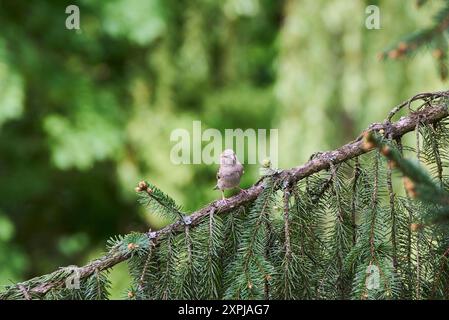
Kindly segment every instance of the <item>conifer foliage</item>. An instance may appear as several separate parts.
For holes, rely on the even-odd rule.
[[[135,232],[110,239],[104,256],[76,270],[79,280],[78,288],[69,285],[73,279],[74,268],[66,267],[49,274],[5,287],[0,293],[0,299],[107,299],[110,286],[108,271],[118,263],[127,263],[131,280],[128,291],[122,295],[128,299],[449,299],[449,181],[447,175],[449,148],[449,92],[421,93],[394,108],[384,123],[374,123],[354,141],[333,151],[315,154],[305,165],[286,170],[265,169],[263,177],[245,192],[223,201],[216,201],[191,214],[184,212],[173,199],[150,182],[141,181],[136,188],[141,203],[174,222],[161,230],[144,233]],[[408,145],[402,142],[407,133],[415,142]],[[407,114],[393,122],[404,109]]]
[[[413,56],[418,50],[427,50],[431,52],[435,60],[441,78],[446,80],[449,72],[448,65],[448,46],[447,33],[449,29],[449,1],[445,0],[442,0],[440,8],[435,14],[433,18],[433,22],[430,26],[403,36],[397,42],[393,44],[380,54],[380,59],[391,59],[395,60]],[[424,0],[416,0],[416,6],[419,8],[432,1]]]

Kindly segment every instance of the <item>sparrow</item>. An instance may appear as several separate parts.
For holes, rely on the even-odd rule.
[[[244,172],[243,166],[238,160],[233,150],[231,149],[225,149],[220,156],[220,165],[219,169],[217,173],[217,184],[214,188],[214,190],[221,190],[223,200],[225,199],[224,190],[227,189],[231,189],[238,186],[240,190],[243,191],[239,186],[240,180]]]

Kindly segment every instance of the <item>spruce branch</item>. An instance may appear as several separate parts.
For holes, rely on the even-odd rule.
[[[149,207],[156,213],[173,220],[178,218],[186,225],[189,223],[183,220],[185,215],[181,210],[181,207],[177,205],[175,201],[170,197],[154,185],[146,181],[141,181],[135,189],[135,190],[140,196],[139,202],[148,207]]]
[[[357,187],[361,169],[360,166],[360,162],[358,157],[356,157],[355,160],[353,179],[352,191],[351,208],[351,218],[353,237],[353,245],[357,244],[356,243],[357,238],[356,229],[356,213],[357,203],[356,205],[357,197],[356,199],[357,191]]]
[[[389,160],[388,164],[387,179],[387,185],[389,197],[390,214],[391,222],[391,234],[392,250],[392,254],[393,266],[396,271],[398,265],[397,248],[397,242],[396,235],[397,231],[396,218],[395,197],[396,195],[393,190],[391,161]]]
[[[440,76],[443,80],[447,78],[449,72],[447,63],[448,51],[448,46],[446,34],[449,28],[449,6],[447,1],[441,1],[444,3],[437,13],[434,17],[434,21],[432,25],[426,28],[414,32],[403,37],[394,44],[379,54],[379,58],[382,60],[387,59],[396,60],[411,56],[420,49],[432,50],[432,54],[436,61]],[[418,0],[417,3],[418,8],[428,1],[422,0]]]
[[[285,255],[287,259],[290,259],[292,252],[291,254],[290,233],[290,223],[289,210],[290,204],[289,206],[289,201],[291,194],[290,188],[286,188],[284,191],[284,216],[283,214],[284,222],[285,246]]]
[[[111,268],[115,265],[132,257],[136,251],[140,255],[147,257],[150,242],[156,244],[162,239],[185,231],[187,218],[190,230],[212,214],[225,214],[236,210],[254,201],[267,188],[267,179],[262,178],[247,190],[223,201],[217,200],[198,210],[186,217],[174,201],[154,186],[146,182],[140,183],[137,191],[142,194],[144,202],[154,205],[157,210],[171,217],[182,217],[159,231],[150,231],[144,234],[135,234],[136,242],[132,242],[129,237],[119,238],[112,242],[108,253],[102,257],[78,268],[80,278],[84,279],[97,273]],[[426,101],[420,109],[391,124],[390,120],[400,108],[396,109],[383,123],[373,123],[365,132],[383,132],[392,139],[398,140],[405,134],[414,130],[419,123],[423,122],[428,125],[434,124],[449,116],[445,98],[449,96],[449,92],[440,92],[436,93],[428,93],[415,96],[412,101],[419,99]],[[293,185],[299,181],[323,170],[329,169],[331,162],[334,166],[371,151],[361,133],[357,139],[335,150],[318,154],[304,165],[285,170],[278,171],[269,176],[273,184],[278,186],[286,184]],[[66,268],[62,268],[52,273],[31,279],[15,285],[6,286],[6,290],[0,293],[0,299],[23,297],[28,298],[41,297],[53,289],[61,289],[71,272]],[[254,265],[258,267],[259,263],[256,258]],[[170,246],[168,254],[170,255],[172,250]],[[146,243],[142,238],[147,238]],[[27,288],[25,292],[22,288]],[[407,102],[404,106],[411,103]]]
[[[411,198],[417,198],[424,202],[438,206],[442,206],[441,212],[433,217],[433,222],[437,222],[439,220],[444,220],[449,217],[449,194],[438,184],[431,177],[419,164],[408,159],[403,158],[400,152],[381,137],[373,132],[369,132],[365,134],[364,140],[364,144],[368,146],[375,146],[390,162],[392,167],[399,169],[404,176],[404,184],[407,191]],[[412,228],[420,228],[420,226],[412,226]]]

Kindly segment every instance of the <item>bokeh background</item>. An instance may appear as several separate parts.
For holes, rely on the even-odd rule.
[[[175,198],[185,209],[191,211],[219,197],[214,190],[216,165],[173,165],[170,161],[170,132],[177,127],[191,130],[193,119],[202,121],[203,128],[252,128],[279,129],[279,167],[291,167],[306,161],[312,153],[336,147],[352,139],[371,122],[380,121],[394,105],[419,92],[442,89],[447,85],[440,80],[431,54],[422,54],[404,61],[378,61],[379,52],[403,35],[429,24],[437,3],[417,10],[412,1],[292,0],[109,0],[47,1],[0,0],[0,286],[52,271],[63,265],[81,265],[102,253],[107,239],[114,235],[160,227],[167,223],[137,204],[134,188],[139,180],[147,179]],[[120,297],[128,285],[125,264],[112,270],[113,297]],[[368,30],[365,26],[365,8],[372,3],[380,7],[381,30]],[[65,8],[70,4],[78,4],[81,14],[81,31],[67,30]],[[248,166],[241,186],[249,186],[258,178],[257,166]]]

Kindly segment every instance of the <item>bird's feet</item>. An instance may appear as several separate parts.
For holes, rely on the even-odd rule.
[[[227,199],[225,198],[226,199],[222,199],[216,200],[217,205],[221,207],[226,205],[227,203]]]
[[[222,206],[222,205],[226,204],[227,200],[225,197],[224,192],[225,191],[221,190],[222,195],[222,199],[221,200],[217,200],[218,205]]]
[[[246,195],[248,192],[248,191],[239,187],[240,193],[242,193]]]

